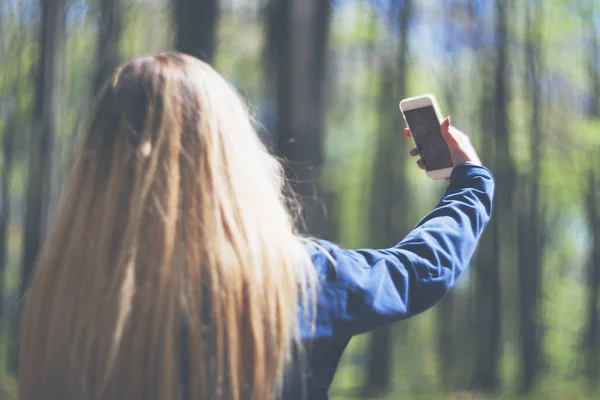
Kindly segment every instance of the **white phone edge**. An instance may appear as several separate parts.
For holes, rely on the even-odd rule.
[[[402,113],[406,125],[408,126],[404,112],[405,111],[431,106],[434,108],[439,124],[441,124],[443,118],[441,116],[437,102],[434,95],[430,94],[418,96],[404,99],[399,103],[399,107]],[[454,167],[452,167],[429,171],[425,171],[428,177],[433,180],[445,179],[450,177]],[[414,138],[410,137],[415,145]]]
[[[435,180],[443,179],[448,178],[452,175],[453,167],[448,167],[450,168],[446,168],[429,171],[425,170],[426,174],[430,179]]]

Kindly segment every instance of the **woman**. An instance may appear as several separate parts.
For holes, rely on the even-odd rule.
[[[405,239],[392,249],[349,251],[323,241],[304,241],[297,234],[283,194],[284,182],[281,166],[259,141],[246,108],[229,85],[210,66],[190,57],[171,52],[135,59],[116,71],[101,95],[82,146],[64,202],[43,251],[26,300],[21,329],[19,381],[21,399],[257,399],[325,399],[341,353],[352,336],[418,313],[434,305],[453,284],[470,260],[479,237],[490,216],[494,182],[464,135],[443,122],[442,130],[456,166],[442,201]]]

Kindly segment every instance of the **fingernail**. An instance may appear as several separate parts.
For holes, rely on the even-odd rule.
[[[445,121],[445,126],[448,127],[449,127],[451,122],[450,117],[451,116],[448,116]]]

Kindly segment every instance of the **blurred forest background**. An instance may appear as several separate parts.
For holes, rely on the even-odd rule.
[[[445,184],[428,180],[407,155],[411,142],[403,138],[398,103],[404,97],[433,92],[455,126],[471,135],[484,161],[497,176],[496,211],[470,269],[437,307],[418,317],[354,339],[345,354],[330,393],[333,399],[375,398],[432,399],[460,398],[587,399],[600,397],[600,61],[600,0],[273,0],[0,0],[0,379],[3,397],[14,398],[15,338],[20,303],[48,224],[51,220],[97,90],[116,65],[136,55],[174,48],[208,60],[245,94],[273,151],[286,158],[295,188],[306,203],[306,227],[312,234],[336,241],[347,247],[393,246],[439,199]]]

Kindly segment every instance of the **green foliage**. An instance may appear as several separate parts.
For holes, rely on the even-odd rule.
[[[225,14],[222,18],[218,33],[219,45],[214,64],[219,71],[239,88],[250,103],[258,103],[267,97],[265,86],[271,84],[264,72],[262,55],[264,42],[263,27],[251,19],[236,19],[234,15]]]
[[[135,2],[125,10],[123,17],[124,31],[121,36],[127,39],[121,40],[121,51],[124,59],[129,59],[133,57],[158,51],[172,50],[173,34],[170,15],[167,11],[170,3],[163,4],[160,2]]]
[[[376,42],[378,37],[377,28],[375,17],[375,10],[369,2],[361,1],[349,1],[341,4],[334,15],[332,32],[331,37],[332,42],[335,47],[342,46],[360,46],[366,43],[372,43]]]

